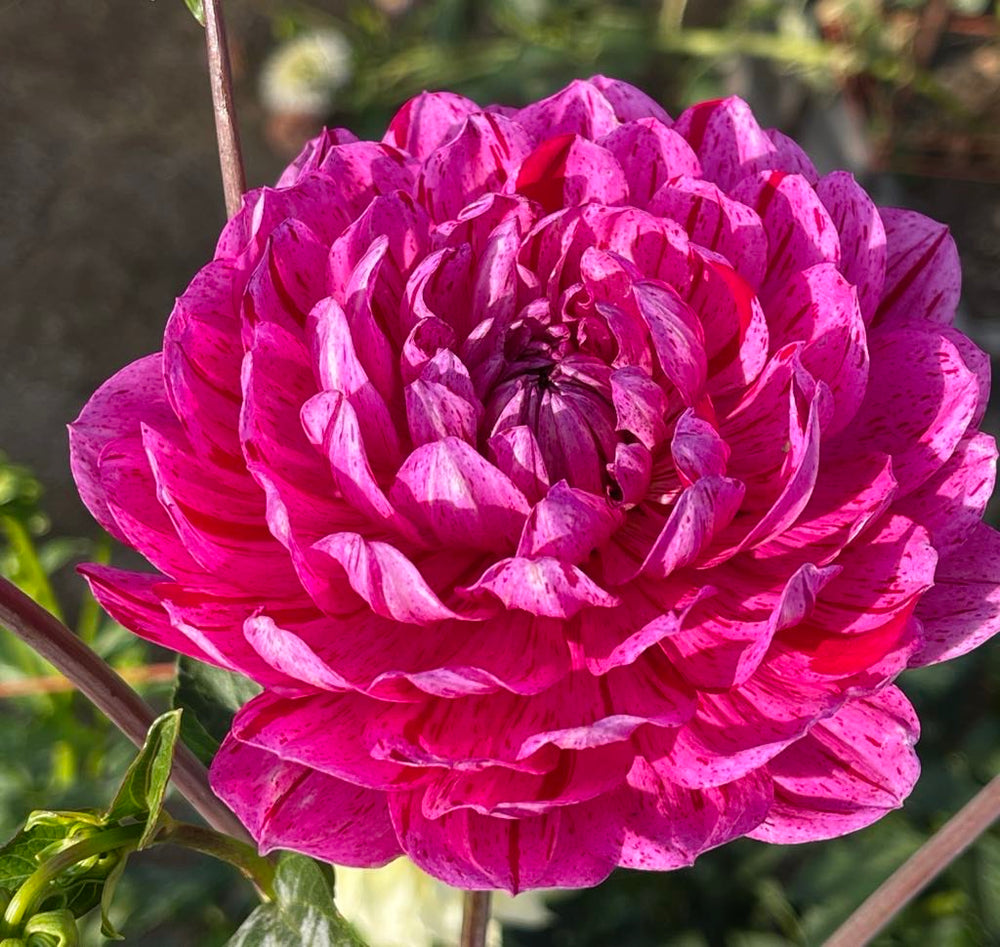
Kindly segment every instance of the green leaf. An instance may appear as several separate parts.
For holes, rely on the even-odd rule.
[[[19,832],[0,849],[0,886],[10,892],[16,891],[37,869],[53,847],[64,848],[79,840],[80,821],[74,818],[59,818],[63,816],[76,817],[78,813],[54,813],[39,811],[31,814],[23,830]]]
[[[186,5],[192,14],[204,28],[205,25],[205,17],[203,0],[185,0]]]
[[[128,818],[145,819],[146,825],[136,847],[138,851],[150,844],[157,829],[157,824],[172,766],[174,750],[180,732],[181,710],[172,710],[158,717],[149,729],[143,748],[129,767],[121,785],[107,813],[108,820],[118,821]]]
[[[0,851],[0,886],[10,892],[17,891],[48,858],[104,829],[103,814],[89,812],[66,812],[36,811],[29,816],[24,829],[12,838]],[[105,879],[120,859],[117,852],[110,852],[71,866],[52,886],[47,900],[58,899],[58,907],[67,909],[76,916],[82,916],[98,904]]]
[[[337,910],[334,903],[332,870],[303,855],[283,851],[279,858],[275,880],[276,901],[256,908],[225,947],[300,947],[303,943],[315,947],[364,947],[364,943]]]
[[[114,926],[110,918],[110,909],[116,887],[122,876],[128,860],[128,855],[124,854],[119,861],[108,875],[100,898],[101,920],[101,934],[107,939],[119,941],[125,939]]]
[[[183,656],[178,659],[177,683],[172,699],[172,707],[184,709],[181,725],[181,739],[206,765],[210,763],[230,728],[233,716],[240,707],[261,691],[259,686],[241,675],[208,665]]]

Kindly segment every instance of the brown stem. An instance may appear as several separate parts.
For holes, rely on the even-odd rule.
[[[0,622],[62,673],[138,747],[143,745],[147,731],[156,714],[116,672],[64,625],[7,580],[0,577]],[[213,828],[242,840],[248,840],[247,832],[235,817],[211,791],[205,769],[200,762],[186,747],[178,746],[175,754],[171,779],[190,804]]]
[[[825,943],[824,947],[864,947],[917,895],[1000,817],[1000,776],[999,774],[923,845],[870,896]]]
[[[214,114],[223,186],[228,217],[232,218],[240,209],[242,195],[246,188],[241,148],[234,103],[232,74],[222,8],[222,0],[203,0],[206,25],[206,40]]]
[[[463,913],[463,923],[461,935],[460,947],[485,947],[488,926],[490,917],[491,897],[491,891],[467,891],[464,896]]]
[[[41,694],[62,693],[77,689],[75,683],[62,675],[45,675],[28,677],[0,682],[0,699],[31,696]],[[170,682],[176,675],[176,666],[172,663],[159,663],[118,669],[118,673],[126,683],[134,685]]]

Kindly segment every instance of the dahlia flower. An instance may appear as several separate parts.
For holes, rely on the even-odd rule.
[[[951,659],[998,631],[1000,541],[979,519],[994,482],[995,443],[977,429],[987,400],[988,359],[951,324],[959,294],[959,263],[947,228],[911,211],[878,208],[848,173],[819,175],[804,152],[781,133],[762,129],[739,98],[701,103],[673,120],[639,89],[599,76],[518,110],[480,106],[454,93],[424,93],[401,107],[380,143],[324,131],[271,187],[252,191],[170,316],[162,351],[128,365],[94,395],[71,430],[72,464],[82,497],[103,527],[148,558],[155,573],[86,566],[95,595],[114,617],[146,639],[255,679],[264,690],[240,710],[212,768],[213,786],[265,849],[288,848],[344,865],[379,866],[404,852],[429,873],[464,889],[595,885],[616,866],[670,870],[737,836],[787,843],[840,836],[899,806],[917,778],[917,717],[893,680],[903,669]]]

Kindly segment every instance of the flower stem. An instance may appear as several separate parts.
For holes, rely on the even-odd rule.
[[[823,947],[864,947],[917,895],[1000,817],[1000,775],[998,775],[923,845],[870,896],[825,943]]]
[[[232,218],[240,210],[242,195],[246,188],[240,140],[236,118],[231,67],[222,8],[222,0],[203,0],[206,26],[206,40],[212,97],[221,172],[228,218]]]
[[[0,622],[61,672],[138,747],[142,747],[148,730],[156,715],[146,702],[109,666],[63,624],[8,581],[0,576]],[[246,831],[236,818],[211,791],[205,769],[197,758],[184,746],[178,745],[175,752],[171,779],[195,810],[216,830],[243,840],[249,840]]]
[[[460,947],[484,947],[490,915],[491,899],[491,891],[467,891],[464,896],[463,913],[463,923],[461,935]]]
[[[258,853],[255,847],[247,843],[196,825],[168,820],[156,838],[156,842],[176,844],[226,862],[234,866],[257,887],[258,891],[268,900],[275,900],[274,885],[275,867],[272,861]]]

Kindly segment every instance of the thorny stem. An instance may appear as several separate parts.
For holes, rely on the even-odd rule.
[[[491,891],[467,891],[464,896],[463,913],[463,923],[461,935],[460,947],[484,947],[490,915],[491,899]]]
[[[0,578],[0,622],[61,672],[138,747],[142,748],[148,730],[156,716],[152,709],[113,669],[57,619],[5,579]],[[211,791],[205,769],[200,762],[186,747],[179,745],[175,753],[171,779],[195,810],[216,830],[245,841],[249,838],[244,828],[235,817]]]
[[[864,947],[917,895],[1000,817],[1000,775],[998,775],[925,843],[870,896],[825,943],[824,947]]]
[[[222,0],[203,0],[206,26],[206,40],[212,97],[223,187],[228,218],[232,218],[240,210],[242,195],[246,188],[241,148],[235,110],[231,67],[222,8]]]

